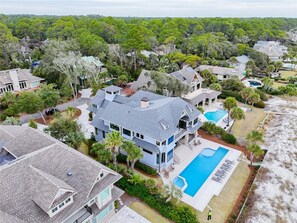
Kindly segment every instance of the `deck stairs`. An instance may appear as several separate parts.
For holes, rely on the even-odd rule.
[[[174,161],[178,164],[182,162],[189,156],[192,154],[192,149],[187,145],[182,144],[180,145],[174,149]]]

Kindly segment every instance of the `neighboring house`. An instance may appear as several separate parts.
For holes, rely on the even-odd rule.
[[[45,79],[38,77],[31,74],[29,69],[22,69],[18,68],[16,69],[6,70],[0,71],[0,95],[4,94],[6,92],[14,92],[16,93],[21,91],[24,90],[34,89],[39,87],[41,82]]]
[[[217,96],[221,93],[216,91],[208,89],[202,88],[202,84],[204,80],[197,72],[190,67],[183,67],[181,70],[170,73],[169,74],[163,73],[163,75],[167,75],[174,78],[178,79],[182,83],[188,87],[188,92],[184,92],[181,96],[185,100],[195,106],[199,105],[203,106],[208,104],[217,100]],[[157,87],[154,81],[149,75],[154,71],[142,70],[142,71],[137,80],[132,83],[131,88],[133,91],[142,90],[146,90],[156,92]],[[163,94],[169,96],[167,89],[163,89]]]
[[[154,49],[154,52],[160,56],[168,55],[169,54],[175,51],[176,49],[176,45],[172,44],[174,45],[165,45],[163,44],[159,46]]]
[[[92,100],[92,104],[88,109],[96,114],[91,124],[95,127],[95,136],[97,140],[102,141],[106,137],[108,132],[115,131],[119,131],[125,139],[134,141],[143,151],[143,157],[140,161],[158,170],[169,167],[173,163],[174,157],[174,149],[178,143],[183,143],[187,145],[193,140],[197,140],[197,136],[196,132],[202,125],[198,117],[202,113],[192,105],[177,97],[167,97],[149,92],[145,91],[138,91],[130,97],[121,96],[121,88],[114,86],[109,86],[97,92],[95,96]]]
[[[218,80],[220,80],[220,81],[234,77],[236,77],[240,79],[241,81],[245,76],[245,70],[240,69],[236,68],[231,68],[215,66],[207,65],[201,65],[196,69],[200,72],[204,70],[208,70],[213,74],[217,76]]]
[[[297,42],[297,30],[292,30],[294,29],[290,30],[291,31],[287,32],[287,34],[290,40],[294,41],[292,42]]]
[[[94,223],[105,222],[114,215],[114,201],[122,195],[123,191],[114,186],[114,183],[122,177],[119,174],[102,165],[96,161],[69,147],[61,142],[42,132],[28,127],[20,126],[0,126],[0,138],[1,142],[0,157],[10,155],[14,159],[7,164],[3,163],[0,167],[0,222],[29,223]]]
[[[269,59],[274,62],[277,61],[282,61],[283,56],[288,53],[288,50],[286,46],[282,45],[278,42],[274,41],[259,41],[254,45],[253,49],[257,51],[261,52],[267,55],[268,55]]]

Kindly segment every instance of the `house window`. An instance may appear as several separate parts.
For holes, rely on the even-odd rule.
[[[21,89],[23,89],[27,87],[26,84],[26,82],[25,81],[21,81],[19,82],[20,88]]]
[[[198,118],[194,119],[194,124],[195,126],[198,122]]]
[[[98,135],[98,128],[95,127],[95,134]]]
[[[166,140],[162,142],[162,145],[166,145]]]
[[[69,198],[64,202],[67,203],[71,201],[71,198]]]
[[[58,207],[56,207],[52,209],[52,213],[56,212],[58,209]]]
[[[158,141],[156,141],[156,145],[159,146],[160,146],[160,142]]]
[[[169,162],[173,157],[173,149],[167,153],[167,162]]]
[[[11,84],[7,84],[6,86],[6,90],[9,91],[13,91],[14,89],[13,85]]]
[[[136,133],[136,137],[142,139],[144,139],[144,136],[142,134]]]
[[[168,145],[172,143],[174,140],[174,135],[172,135],[168,140]]]
[[[64,202],[63,201],[60,205],[59,203],[59,208],[60,208],[64,206]]]
[[[92,107],[96,109],[97,109],[97,105],[96,104],[92,104]]]
[[[165,159],[166,155],[165,153],[162,153],[162,156],[161,163],[165,163]]]
[[[143,149],[143,152],[145,152],[151,155],[154,154],[150,151],[145,149]]]
[[[131,131],[124,128],[123,129],[123,134],[129,136],[131,136]]]
[[[108,94],[112,94],[112,92],[108,91],[105,92]]]
[[[156,163],[159,164],[160,164],[160,158],[159,154],[157,154],[156,159]]]
[[[118,126],[114,124],[110,123],[110,128],[115,130],[118,131],[120,130],[119,126]]]
[[[100,178],[103,178],[104,174],[103,172],[101,173],[100,174]]]

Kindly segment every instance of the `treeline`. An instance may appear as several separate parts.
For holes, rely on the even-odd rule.
[[[153,18],[149,19],[143,18],[122,18],[87,16],[10,16],[0,15],[0,46],[1,50],[0,57],[0,69],[7,69],[17,67],[29,67],[30,63],[41,59],[45,51],[39,46],[50,40],[74,40],[79,46],[80,53],[84,56],[96,56],[116,72],[139,75],[138,67],[169,72],[177,70],[184,62],[194,67],[200,64],[207,64],[228,66],[225,61],[231,57],[247,53],[253,59],[259,68],[265,68],[269,63],[268,56],[253,50],[252,46],[259,40],[276,40],[286,43],[287,39],[286,31],[297,27],[297,19],[281,18]],[[176,48],[178,52],[157,60],[153,55],[148,59],[139,54],[141,50],[151,50],[163,44],[170,49]],[[29,55],[20,51],[20,39],[30,37],[30,47],[32,51]],[[297,49],[292,47],[296,52],[290,52],[295,56]],[[133,56],[127,57],[127,53]]]

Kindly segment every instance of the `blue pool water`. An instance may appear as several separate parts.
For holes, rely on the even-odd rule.
[[[259,82],[255,81],[249,81],[250,86],[252,86],[257,87],[263,85]]]
[[[201,187],[210,175],[220,162],[227,153],[228,151],[227,149],[220,147],[213,153],[214,150],[213,150],[209,148],[205,148],[201,153],[197,155],[195,159],[181,172],[180,176],[184,178],[186,178],[185,179],[187,183],[187,188],[183,191],[187,194],[193,197]],[[174,185],[178,186],[177,184]]]
[[[206,112],[204,115],[208,120],[216,123],[217,122],[224,117],[227,113],[227,111],[223,110],[215,110],[217,111],[210,112]]]
[[[183,180],[184,179],[179,178],[181,177],[176,177],[173,182],[177,187],[182,188],[186,185],[185,184]]]

